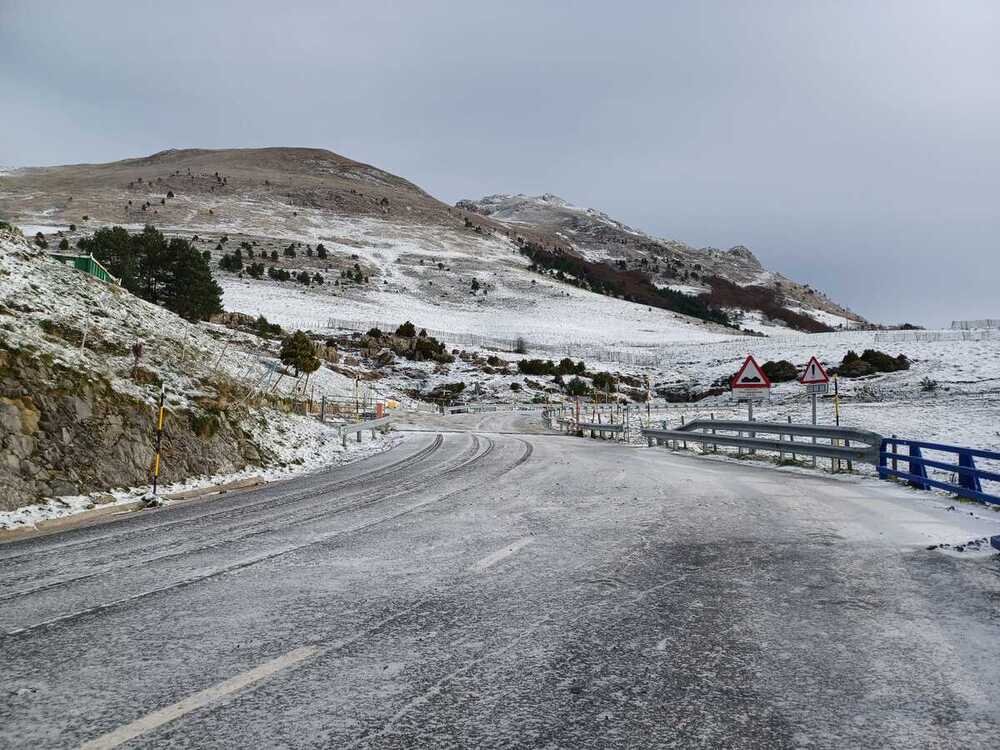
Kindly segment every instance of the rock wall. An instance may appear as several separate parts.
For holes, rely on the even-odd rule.
[[[93,491],[147,484],[151,478],[155,428],[155,411],[149,404],[114,391],[107,380],[79,373],[34,354],[0,349],[0,510],[10,510],[54,496],[82,494]],[[224,473],[263,463],[264,457],[240,426],[241,411],[223,408],[215,411],[194,410],[168,411],[162,447],[161,482],[168,483],[193,475]]]

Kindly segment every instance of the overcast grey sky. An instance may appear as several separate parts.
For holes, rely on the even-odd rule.
[[[1000,317],[1000,1],[816,2],[526,2],[514,1],[314,2],[64,2],[0,0],[0,164],[29,165],[108,161],[175,147],[286,145],[323,147],[405,176],[447,202],[497,192],[554,192],[658,235],[702,246],[748,245],[770,267],[818,287],[872,319],[940,324],[955,318]]]

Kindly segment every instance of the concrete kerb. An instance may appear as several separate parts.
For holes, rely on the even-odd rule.
[[[148,504],[145,498],[124,503],[109,504],[69,515],[40,521],[32,527],[0,530],[0,544],[51,534],[89,524],[104,517],[125,516],[147,508]],[[253,488],[265,484],[266,480],[259,476],[250,477],[221,484],[216,484],[161,496],[168,505],[178,505],[213,495]]]

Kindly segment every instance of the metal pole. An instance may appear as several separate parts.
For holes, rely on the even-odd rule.
[[[838,376],[834,374],[834,394],[835,416],[835,421],[836,427],[840,425],[839,395],[839,385]]]
[[[153,475],[152,492],[155,497],[157,492],[158,478],[161,460],[161,449],[162,437],[165,413],[164,401],[165,395],[165,386],[161,385],[161,388],[158,403],[158,411],[155,454]]]
[[[738,456],[742,456],[743,452],[743,450],[742,446],[738,446],[737,452]],[[743,437],[742,430],[739,430],[737,433],[740,438],[742,438]]]
[[[835,425],[840,426],[839,411],[839,391],[837,375],[834,375],[834,396],[835,418]],[[839,473],[842,467],[840,459],[831,459],[831,468],[834,473]],[[838,445],[840,444],[840,440],[835,440],[834,443]],[[844,444],[847,445],[846,441]]]
[[[814,392],[811,397],[812,424],[817,425],[817,397]],[[812,466],[816,467],[817,463],[816,456],[812,456]],[[817,441],[816,437],[813,437],[812,441],[815,445]]]

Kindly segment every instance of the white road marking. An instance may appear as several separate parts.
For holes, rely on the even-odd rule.
[[[312,645],[300,647],[176,703],[153,712],[131,723],[81,745],[79,750],[109,750],[224,697],[257,684],[279,672],[296,666],[308,658],[331,652],[335,652],[379,630],[385,626],[415,611],[429,600],[423,599],[404,609],[347,638],[326,646]]]
[[[483,558],[470,567],[470,571],[481,573],[503,560],[515,554],[533,541],[532,537],[527,537],[510,544]]]
[[[117,747],[137,737],[209,704],[263,680],[276,673],[294,666],[318,653],[320,649],[314,646],[303,646],[184,699],[178,702],[155,711],[133,722],[81,745],[81,750],[106,750]]]

